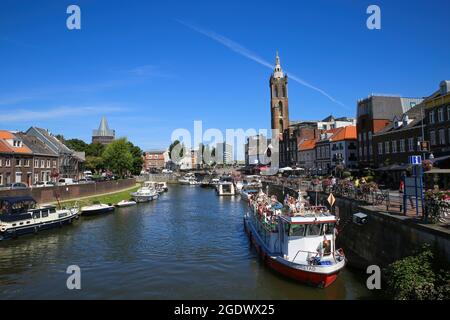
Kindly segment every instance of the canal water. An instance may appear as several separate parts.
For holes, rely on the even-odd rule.
[[[346,268],[335,283],[325,289],[316,289],[296,283],[271,271],[260,262],[243,229],[242,218],[247,206],[239,197],[218,197],[213,190],[187,186],[170,186],[169,192],[162,195],[157,201],[128,208],[117,209],[115,213],[105,216],[86,218],[82,217],[72,225],[0,243],[0,299],[217,299],[357,299],[374,298],[366,288],[364,275]],[[68,290],[66,286],[67,275],[66,271],[69,265],[78,265],[81,270],[81,290]]]

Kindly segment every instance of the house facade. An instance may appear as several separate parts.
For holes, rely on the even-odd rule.
[[[148,151],[144,152],[144,171],[149,171],[153,169],[155,169],[160,170],[165,168],[165,155],[166,151],[164,150],[150,150],[152,151]]]
[[[0,130],[0,185],[3,186],[8,184],[17,182],[24,183],[29,186],[33,184],[33,156],[32,152],[23,142],[21,138],[8,131]]]
[[[83,163],[85,162],[84,153],[80,152],[76,152],[70,149],[48,131],[44,129],[35,127],[31,127],[26,131],[26,135],[32,136],[38,139],[46,145],[49,149],[58,154],[58,172],[60,178],[68,178],[79,179],[82,177],[83,167]]]
[[[357,143],[356,126],[351,125],[353,126],[349,126],[338,128],[330,139],[330,146],[331,168],[335,168],[339,165],[347,169],[352,169],[356,168],[358,163],[357,154]]]
[[[55,182],[57,177],[59,176],[59,170],[58,163],[59,161],[58,154],[53,151],[48,147],[41,141],[35,137],[27,135],[22,132],[16,134],[23,142],[32,152],[33,157],[32,164],[32,180],[33,184],[42,181],[42,182],[53,181]]]
[[[450,81],[441,81],[439,90],[436,92],[425,101],[425,116],[424,120],[425,124],[425,135],[430,144],[431,151],[436,162],[443,160],[449,156],[450,156]]]

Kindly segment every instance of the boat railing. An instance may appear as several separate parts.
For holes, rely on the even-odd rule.
[[[319,254],[319,252],[314,252],[303,250],[298,250],[292,261],[292,262],[296,262],[295,261],[299,253],[304,253],[311,254],[314,256],[312,257],[317,257]]]

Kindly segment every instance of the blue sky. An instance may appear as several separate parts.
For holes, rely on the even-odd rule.
[[[24,130],[33,125],[47,128],[68,138],[81,138],[89,143],[92,130],[98,126],[101,116],[105,115],[118,136],[125,136],[144,149],[164,148],[169,144],[172,131],[177,128],[193,129],[193,120],[203,120],[203,128],[266,128],[270,126],[269,91],[268,83],[271,70],[264,63],[274,63],[275,53],[279,51],[283,70],[327,93],[332,99],[292,79],[289,84],[290,114],[291,120],[323,118],[330,114],[338,116],[355,116],[356,100],[373,93],[400,94],[406,96],[426,96],[436,90],[441,80],[450,78],[450,22],[448,15],[450,4],[449,0],[415,1],[365,1],[361,0],[271,1],[93,1],[40,1],[1,0],[0,5],[0,129]],[[371,3],[381,7],[382,30],[366,29],[366,9]],[[70,31],[66,27],[66,9],[72,3],[81,7],[81,30]]]

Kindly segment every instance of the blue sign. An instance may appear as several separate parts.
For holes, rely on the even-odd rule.
[[[409,156],[409,163],[415,165],[420,165],[422,162],[422,160],[421,156]]]

